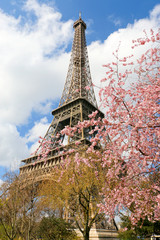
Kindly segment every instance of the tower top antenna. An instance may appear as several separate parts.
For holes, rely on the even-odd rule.
[[[79,13],[79,19],[81,19],[81,10]]]

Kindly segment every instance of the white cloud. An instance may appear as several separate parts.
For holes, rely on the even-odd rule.
[[[110,15],[109,17],[108,15],[108,20],[113,23],[116,27],[119,26],[121,26],[122,22],[123,21],[119,18],[114,16],[115,15]]]
[[[0,134],[1,132],[0,140],[0,165],[5,166],[12,168],[16,166],[20,159],[28,155],[29,153],[28,148],[27,148],[25,139],[21,137],[20,137],[19,133],[14,125],[9,123],[3,124],[5,123],[1,124],[0,125]]]
[[[16,18],[0,11],[0,53],[0,60],[1,64],[0,69],[0,133],[0,165],[10,166],[13,162],[24,158],[28,152],[28,151],[25,139],[21,137],[19,132],[17,130],[17,126],[27,123],[32,111],[47,113],[51,111],[51,101],[52,101],[60,97],[64,83],[68,66],[66,64],[69,60],[69,54],[65,53],[65,48],[72,38],[73,29],[72,28],[73,21],[71,20],[64,22],[61,21],[61,14],[45,4],[40,4],[35,0],[27,0],[24,9],[27,13],[28,19],[23,20],[23,25],[22,22],[22,17]]]
[[[90,64],[93,81],[95,85],[101,86],[100,80],[106,77],[105,73],[107,69],[101,66],[103,65],[111,62],[116,59],[114,57],[113,59],[113,54],[112,54],[117,48],[120,42],[121,42],[119,52],[119,56],[128,56],[132,54],[134,54],[134,56],[133,60],[134,60],[141,56],[142,52],[144,52],[146,46],[140,47],[142,48],[133,49],[130,47],[134,44],[132,44],[132,40],[136,40],[137,38],[144,37],[143,29],[144,30],[146,30],[150,35],[150,29],[157,30],[159,29],[160,23],[160,5],[157,5],[150,13],[149,17],[147,18],[142,19],[138,20],[135,20],[134,24],[128,24],[126,28],[122,28],[117,31],[113,32],[104,42],[98,41],[92,43],[88,48],[89,52]],[[96,90],[97,100],[98,98],[98,90]]]
[[[36,122],[32,129],[22,138],[17,129],[18,126],[27,123],[32,111],[40,112],[45,114],[50,111],[51,103],[59,98],[63,89],[68,67],[70,54],[66,53],[65,49],[68,43],[72,40],[73,34],[72,26],[73,21],[62,22],[60,13],[53,8],[55,7],[50,7],[45,4],[39,4],[37,0],[27,0],[24,9],[27,13],[28,19],[23,20],[23,25],[21,16],[17,19],[0,11],[0,63],[0,134],[0,165],[9,166],[13,163],[26,157],[35,146],[38,136],[43,136],[49,124],[45,117]],[[139,20],[132,24],[111,34],[104,42],[97,41],[88,46],[92,78],[94,83],[99,85],[100,79],[104,78],[106,69],[103,68],[102,65],[112,61],[112,53],[117,47],[120,39],[121,41],[121,54],[128,55],[130,48],[131,40],[142,36],[142,29],[158,28],[160,24],[160,5],[157,5],[150,13],[148,18]],[[27,144],[32,145],[28,150]]]
[[[12,17],[8,16],[1,12],[0,13],[0,53],[1,51],[0,60],[1,64],[0,73],[1,78],[0,85],[0,99],[1,121],[5,121],[9,119],[14,124],[22,124],[28,117],[32,108],[36,108],[40,102],[44,102],[48,96],[48,99],[53,99],[57,97],[60,97],[61,89],[60,85],[63,84],[67,67],[65,63],[68,59],[68,55],[63,51],[64,45],[70,41],[72,34],[72,20],[65,23],[61,22],[61,15],[45,5],[39,5],[36,1],[30,0],[26,4],[25,8],[28,12],[32,10],[37,17],[36,21],[30,25],[28,22],[23,26],[20,25],[20,17],[18,20]],[[51,52],[55,54],[49,58],[45,56]],[[57,48],[61,49],[57,55]],[[49,91],[45,91],[45,89],[50,89]],[[63,72],[61,70],[63,65]]]
[[[159,4],[155,6],[153,10],[151,10],[150,14],[150,18],[154,20],[152,21],[156,21],[159,20],[160,22],[160,4]]]
[[[32,145],[30,149],[30,154],[31,154],[37,149],[39,145],[38,140],[39,142],[40,137],[44,137],[46,132],[47,132],[47,128],[48,129],[50,124],[48,122],[47,118],[45,117],[41,119],[40,120],[40,121],[34,123],[34,124],[33,128],[29,130],[29,131],[26,135],[26,137],[25,135],[26,141],[27,143],[31,143]]]

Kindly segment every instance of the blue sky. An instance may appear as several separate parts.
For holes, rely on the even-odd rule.
[[[83,19],[87,24],[87,29],[86,34],[92,78],[94,83],[98,84],[101,78],[105,77],[105,72],[101,65],[112,61],[112,53],[121,40],[121,54],[126,55],[130,52],[130,48],[131,40],[143,36],[143,29],[149,30],[150,28],[157,29],[160,27],[160,0],[98,0],[57,0],[53,1],[45,0],[1,0],[0,5],[0,96],[0,179],[7,169],[14,169],[18,168],[21,159],[23,159],[33,152],[37,145],[38,137],[44,135],[52,119],[51,111],[58,106],[59,100],[63,89],[68,67],[73,36],[73,23],[78,17],[80,10]]]
[[[87,42],[89,45],[91,41],[99,40],[103,41],[110,34],[121,27],[126,27],[128,23],[132,24],[136,20],[148,17],[149,13],[155,5],[160,4],[160,0],[140,0],[142,1],[134,0],[100,0],[101,1],[93,0],[54,0],[56,1],[50,0],[39,0],[38,2],[41,4],[46,4],[53,7],[62,14],[62,21],[66,21],[70,19],[76,20],[80,11],[82,12],[82,17],[90,24],[90,28],[91,34],[87,38]],[[26,17],[26,13],[23,9],[24,4],[25,0],[2,0],[0,3],[0,8],[6,13],[14,16],[19,17],[19,15]]]

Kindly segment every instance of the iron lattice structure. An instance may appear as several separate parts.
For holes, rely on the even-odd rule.
[[[72,52],[69,67],[65,85],[59,105],[59,107],[64,105],[67,103],[77,99],[78,98],[84,98],[90,102],[90,103],[96,107],[97,107],[97,104],[92,83],[89,64],[87,49],[86,42],[85,33],[86,25],[82,19],[81,18],[75,22],[73,26],[75,30],[74,38],[72,48]],[[88,87],[91,89],[89,91],[85,88]]]
[[[20,167],[20,174],[24,176],[27,174],[35,175],[38,182],[50,176],[55,165],[60,161],[59,152],[57,152],[56,147],[60,147],[59,140],[64,141],[65,136],[58,133],[67,126],[73,127],[77,125],[79,121],[81,122],[88,119],[88,115],[97,110],[100,117],[104,117],[103,113],[98,110],[95,96],[91,78],[88,56],[86,42],[85,33],[86,25],[84,21],[80,18],[75,22],[73,26],[75,30],[71,56],[68,72],[61,99],[58,108],[53,110],[52,113],[54,117],[44,138],[51,141],[51,150],[48,155],[47,159],[37,161],[38,151],[35,156],[30,157],[21,161],[25,164]],[[66,144],[69,148],[75,141],[80,140],[82,144],[89,144],[89,135],[88,133],[90,129],[83,129],[81,133],[75,133],[73,138],[68,137]],[[59,139],[57,139],[57,134],[59,135]],[[39,148],[41,148],[41,144]]]
[[[53,110],[52,113],[54,116],[53,120],[46,134],[45,139],[52,139],[53,145],[56,141],[56,134],[60,132],[64,127],[68,125],[71,127],[75,126],[78,122],[83,120],[88,119],[88,115],[97,109],[97,104],[93,87],[91,77],[88,56],[86,42],[85,33],[86,25],[80,17],[73,25],[75,31],[70,62],[67,76],[64,88],[58,109]],[[68,140],[68,145],[72,141],[83,139],[86,137],[86,132],[85,134],[83,130],[82,134],[75,135],[75,137],[71,139],[70,137]]]

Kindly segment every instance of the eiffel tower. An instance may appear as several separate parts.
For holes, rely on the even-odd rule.
[[[73,127],[80,121],[81,122],[88,119],[88,115],[97,110],[99,117],[103,118],[104,114],[98,109],[94,91],[91,77],[88,57],[85,34],[86,24],[81,18],[79,15],[79,19],[74,23],[73,27],[75,30],[70,62],[67,75],[66,80],[58,108],[53,110],[52,113],[54,117],[44,138],[48,141],[48,140],[52,141],[52,148],[49,153],[47,159],[38,161],[37,160],[38,153],[26,159],[22,160],[23,165],[20,168],[20,173],[24,178],[29,176],[35,175],[38,182],[49,177],[55,165],[60,159],[57,155],[57,147],[60,139],[63,144],[64,140],[68,146],[78,140],[85,144],[89,144],[89,138],[88,129],[83,129],[81,133],[76,133],[72,138],[70,137],[66,140],[64,135],[60,135],[58,140],[57,138],[57,134],[68,125],[68,126]],[[41,145],[38,147],[41,148]]]

